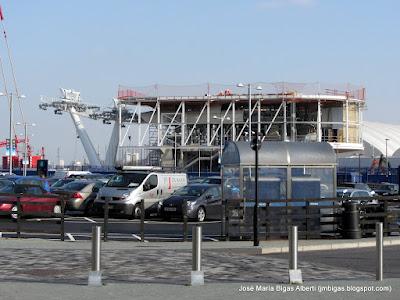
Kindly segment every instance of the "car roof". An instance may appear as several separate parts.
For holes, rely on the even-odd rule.
[[[344,187],[346,188],[339,187],[341,188],[337,188],[337,192],[341,191],[343,192],[347,191],[345,192],[351,192],[349,193],[356,192],[360,192],[358,191],[365,192],[369,192],[369,191],[361,189],[349,188]]]
[[[221,185],[217,184],[213,184],[201,183],[191,183],[186,186],[193,186],[208,187],[218,187]]]

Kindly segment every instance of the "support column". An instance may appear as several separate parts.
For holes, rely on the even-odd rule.
[[[294,142],[296,141],[296,104],[297,103],[293,102],[291,104],[291,141]]]
[[[122,105],[120,101],[118,103],[118,145],[121,146],[123,145],[121,145],[122,125]]]
[[[322,136],[321,119],[321,102],[322,101],[318,100],[317,119],[317,141],[320,142],[322,141]]]
[[[208,99],[207,104],[207,132],[206,131],[207,137],[207,146],[210,146],[210,137],[211,133],[210,128],[211,124],[210,126],[210,99]]]
[[[260,98],[257,102],[258,107],[257,114],[257,129],[259,135],[261,131],[261,100]]]
[[[186,102],[182,101],[181,114],[181,145],[184,146],[185,146],[185,132],[186,128],[185,111],[185,103]]]
[[[80,117],[76,111],[72,106],[69,110],[70,115],[73,121],[81,142],[84,148],[86,154],[89,160],[90,165],[93,166],[99,167],[102,165],[101,164],[96,151],[86,131],[82,122],[81,121]],[[118,145],[119,141],[115,145],[115,154],[119,146]],[[115,162],[115,157],[114,155],[114,161],[112,162]]]
[[[252,107],[251,90],[251,86],[252,85],[248,84],[248,96],[249,102],[248,107],[249,111],[248,122],[248,131],[249,141],[253,140],[252,139]]]
[[[283,105],[283,132],[282,137],[283,135],[283,141],[287,141],[287,105],[286,100],[284,100],[282,101]]]
[[[346,135],[345,140],[347,144],[349,141],[349,104],[347,99],[345,103],[346,111]]]
[[[157,113],[157,144],[158,146],[162,146],[160,145],[161,137],[161,133],[162,127],[161,120],[160,103],[158,100],[156,105]]]
[[[235,104],[235,100],[232,100],[232,141],[236,141],[236,124],[235,119],[236,115]]]
[[[358,143],[360,143],[361,144],[363,140],[363,131],[362,126],[363,122],[361,104],[359,101],[358,106],[358,133],[359,131],[358,138],[359,136]]]
[[[138,145],[141,146],[142,146],[141,141],[142,140],[141,133],[141,102],[138,102],[137,107],[138,124]]]

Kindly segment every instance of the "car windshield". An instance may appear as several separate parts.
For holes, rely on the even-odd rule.
[[[10,185],[8,186],[4,186],[0,188],[0,193],[14,193],[14,185]]]
[[[53,188],[58,188],[64,186],[66,184],[75,181],[72,179],[61,179],[57,181],[50,187]]]
[[[147,176],[149,174],[143,173],[120,173],[122,174],[117,174],[112,177],[107,183],[106,186],[109,187],[131,187],[133,188],[139,186]]]
[[[0,180],[0,188],[1,188],[5,186],[13,186],[14,184],[14,182],[7,180]]]
[[[81,190],[89,184],[91,183],[85,182],[71,182],[67,184],[66,183],[63,187],[63,190],[72,191],[77,191]]]
[[[351,192],[349,191],[338,191],[337,193],[337,197],[349,197],[351,196]]]
[[[179,189],[174,192],[174,195],[183,196],[193,196],[198,197],[202,195],[207,189],[207,187],[201,186],[186,186],[184,187]]]
[[[383,185],[379,188],[382,190],[389,191],[393,191],[394,189],[395,188],[391,185]]]

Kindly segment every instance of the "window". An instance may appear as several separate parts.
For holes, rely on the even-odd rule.
[[[206,191],[207,187],[205,186],[185,186],[175,191],[174,195],[185,196],[190,196],[199,197]]]
[[[87,182],[72,182],[63,186],[63,189],[69,191],[79,191],[85,188],[88,184]]]
[[[143,187],[143,190],[146,191],[151,190],[157,187],[158,184],[157,175],[151,175],[147,180]]]
[[[356,192],[355,192],[353,196],[354,197],[368,197],[370,196],[368,192],[360,191]]]
[[[134,188],[140,185],[146,177],[149,174],[145,173],[120,173],[122,174],[117,174],[115,175],[108,181],[107,186],[110,187],[129,187]]]
[[[27,194],[36,195],[43,195],[43,193],[40,187],[28,187],[26,191]]]
[[[214,187],[212,188],[211,188],[209,192],[211,195],[213,199],[217,199],[220,198],[220,189],[218,188]]]

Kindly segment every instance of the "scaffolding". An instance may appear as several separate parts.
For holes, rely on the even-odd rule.
[[[120,86],[118,92],[118,107],[135,107],[134,117],[127,121],[120,122],[120,126],[128,124],[128,130],[133,123],[138,143],[134,145],[127,145],[120,137],[116,163],[121,164],[156,165],[166,168],[190,171],[216,171],[219,167],[218,161],[221,148],[225,141],[247,141],[256,133],[261,133],[263,141],[328,142],[336,152],[363,150],[362,135],[362,112],[365,107],[365,88],[348,84],[338,85],[315,83],[289,83],[285,82],[271,83],[258,82],[239,86],[229,85],[208,84],[185,86],[154,85],[145,87],[130,87]]]

